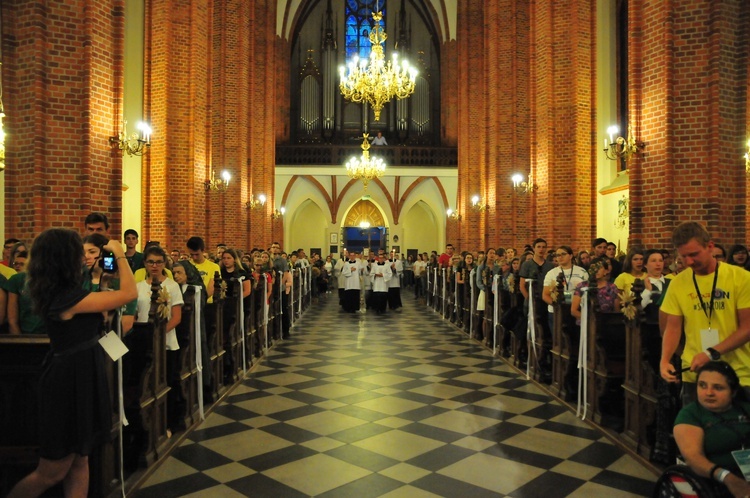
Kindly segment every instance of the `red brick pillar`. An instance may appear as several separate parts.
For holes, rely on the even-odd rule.
[[[6,235],[29,240],[46,228],[57,225],[83,230],[83,220],[90,211],[103,211],[110,219],[110,232],[116,236],[121,232],[122,162],[119,153],[110,147],[109,138],[120,130],[122,90],[120,84],[123,69],[124,5],[122,0],[72,0],[65,2],[2,2],[3,38],[3,78],[7,156],[5,176],[6,186]]]
[[[536,3],[531,12],[531,42],[532,46],[531,67],[531,170],[539,191],[527,198],[532,230],[531,237],[542,236],[552,245],[566,244],[576,247],[587,247],[595,230],[595,154],[598,148],[593,145],[594,127],[595,77],[594,70],[595,50],[594,1],[561,0],[554,2]]]
[[[748,74],[750,18],[746,2],[735,0],[720,2],[711,1],[631,0],[630,7],[629,111],[637,138],[646,142],[645,157],[639,157],[630,167],[630,243],[669,248],[671,231],[679,222],[691,220],[704,223],[720,243],[746,242],[747,225],[746,212],[747,182],[742,155],[748,132]]]

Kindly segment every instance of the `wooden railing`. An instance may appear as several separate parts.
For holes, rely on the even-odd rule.
[[[294,165],[299,166],[309,165],[314,166],[341,166],[353,156],[361,155],[362,151],[360,145],[276,145],[276,164],[280,166]],[[380,157],[390,166],[435,167],[456,167],[458,163],[457,147],[425,147],[403,146],[374,146],[370,152]]]

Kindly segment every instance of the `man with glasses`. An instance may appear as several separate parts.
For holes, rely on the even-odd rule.
[[[572,294],[578,284],[589,279],[589,275],[587,271],[581,267],[573,264],[573,250],[568,246],[559,246],[555,252],[556,260],[559,266],[547,272],[544,278],[543,300],[547,303],[550,330],[554,329],[553,314],[553,302],[551,294],[552,289],[557,286],[558,277],[562,275],[565,298],[565,303],[570,304],[572,298]]]
[[[20,242],[20,240],[15,238],[10,238],[5,240],[4,244],[3,255],[3,259],[0,263],[1,265],[9,266],[10,255],[11,251],[16,243]]]
[[[711,248],[712,255],[717,261],[724,262],[726,261],[726,252],[724,247],[720,244],[714,242],[713,248]]]

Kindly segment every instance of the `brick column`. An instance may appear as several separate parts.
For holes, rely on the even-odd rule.
[[[122,74],[124,29],[123,0],[72,0],[65,2],[3,2],[3,77],[7,155],[5,211],[6,215],[6,235],[29,240],[48,227],[59,226],[82,229],[85,216],[92,211],[106,212],[111,221],[110,232],[116,236],[121,232],[122,162],[119,153],[112,150],[108,141],[120,128],[122,90],[118,83]]]
[[[645,157],[639,157],[630,168],[630,243],[669,248],[672,228],[680,222],[690,220],[703,222],[719,242],[729,245],[746,241],[747,226],[746,213],[747,182],[742,155],[748,132],[748,79],[750,19],[746,3],[740,0],[717,2],[713,1],[635,0],[630,3],[630,26],[629,43],[631,47],[629,100],[631,121],[639,139],[646,141]]]

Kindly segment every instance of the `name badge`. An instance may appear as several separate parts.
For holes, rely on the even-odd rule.
[[[712,328],[705,329],[701,329],[700,332],[701,342],[701,346],[702,350],[706,350],[708,348],[716,346],[720,342],[718,329]]]
[[[736,450],[731,452],[733,457],[744,476],[745,480],[750,480],[750,450],[746,450]]]
[[[99,343],[114,362],[116,361],[129,351],[127,347],[120,339],[114,331],[111,331],[100,339]]]

